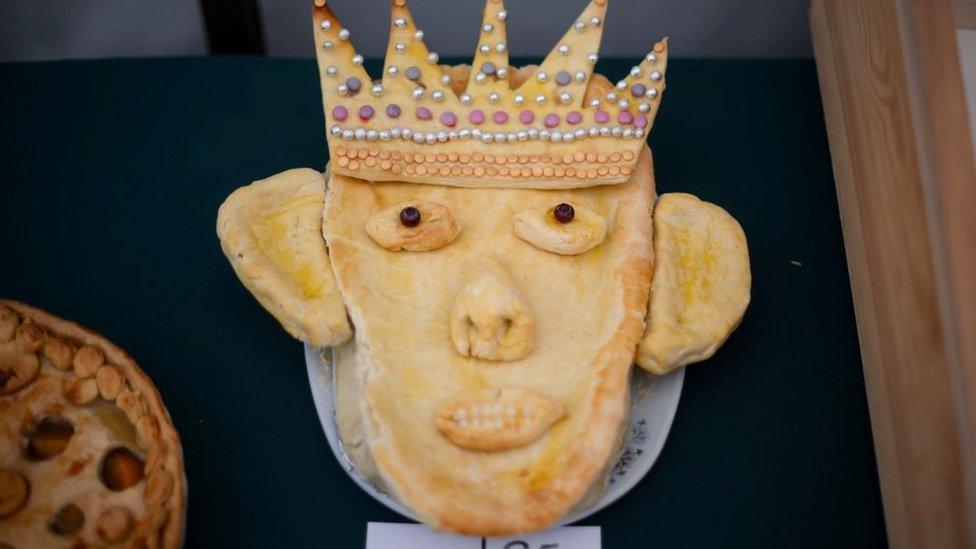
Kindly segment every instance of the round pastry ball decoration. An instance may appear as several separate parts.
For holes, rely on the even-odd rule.
[[[110,544],[172,548],[182,546],[187,493],[180,439],[157,390],[147,376],[125,352],[92,331],[19,302],[0,300],[0,513],[0,547],[98,547]]]

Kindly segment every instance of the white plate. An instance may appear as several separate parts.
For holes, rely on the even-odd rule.
[[[662,450],[676,412],[684,379],[684,367],[663,376],[654,376],[635,366],[631,384],[631,415],[626,446],[611,474],[609,487],[596,504],[565,519],[558,525],[565,525],[585,518],[609,505],[627,493],[650,469]],[[319,418],[330,446],[337,459],[354,482],[375,499],[391,509],[413,520],[418,520],[409,510],[372,484],[358,472],[347,455],[340,439],[335,418],[334,391],[331,358],[320,355],[317,350],[305,344],[305,357],[312,394]]]

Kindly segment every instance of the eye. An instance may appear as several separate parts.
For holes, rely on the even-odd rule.
[[[514,225],[515,234],[540,249],[558,254],[569,255],[581,254],[593,248],[602,242],[606,236],[607,224],[603,217],[587,207],[577,203],[560,203],[552,205],[546,205],[521,212],[515,216]]]
[[[415,252],[435,250],[447,245],[455,239],[462,229],[462,224],[453,214],[448,206],[424,200],[413,200],[387,208],[373,215],[365,224],[365,231],[378,245],[390,251],[411,251]]]

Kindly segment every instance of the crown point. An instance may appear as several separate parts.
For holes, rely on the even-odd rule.
[[[325,0],[314,0],[313,5],[320,8],[325,6],[326,2]]]
[[[665,45],[663,41],[656,43],[653,48],[654,52],[659,54],[665,51]]]
[[[404,0],[393,0],[393,3],[395,6],[402,7],[406,5],[406,1]]]

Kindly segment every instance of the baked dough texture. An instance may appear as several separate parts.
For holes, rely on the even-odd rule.
[[[355,339],[337,350],[337,417],[344,442],[363,472],[375,475],[386,489],[435,528],[476,535],[499,535],[543,529],[565,515],[601,482],[620,444],[618,434],[628,414],[628,382],[634,351],[644,328],[653,259],[651,214],[654,189],[650,151],[645,148],[633,177],[621,185],[569,190],[466,189],[407,183],[374,184],[339,175],[330,176],[322,225],[335,275],[355,330]],[[458,296],[471,282],[472,267],[495,259],[502,263],[536,324],[532,352],[516,360],[489,361],[459,354],[451,342],[450,313]],[[451,244],[426,253],[391,252],[378,245],[363,228],[376,212],[420,198],[446,206],[465,227]],[[486,444],[479,451],[452,441],[437,425],[438,411],[482,391],[505,391],[502,408],[480,408],[480,415],[507,429],[495,416],[509,406],[542,398],[560,405],[530,423],[526,436],[499,431],[490,435],[498,445]],[[589,252],[565,256],[540,249],[514,234],[515,215],[527,209],[551,207],[562,202],[578,203],[607,221],[607,237]]]
[[[55,547],[101,547],[105,546],[178,548],[183,542],[187,493],[181,442],[160,396],[148,377],[124,351],[92,331],[19,302],[0,299],[0,414],[0,547],[32,548]],[[17,357],[31,357],[35,368],[24,369]],[[110,459],[120,453],[125,459]]]
[[[218,213],[217,231],[223,250],[241,281],[292,336],[316,346],[328,346],[340,344],[350,338],[352,333],[330,265],[327,248],[319,230],[325,190],[325,181],[322,174],[312,169],[302,168],[287,171],[238,189],[227,198]]]
[[[751,277],[746,239],[741,227],[725,210],[688,194],[674,193],[660,196],[654,211],[655,250],[656,261],[651,295],[647,330],[637,350],[636,361],[641,367],[655,374],[664,374],[676,368],[710,358],[738,325],[750,300]]]

